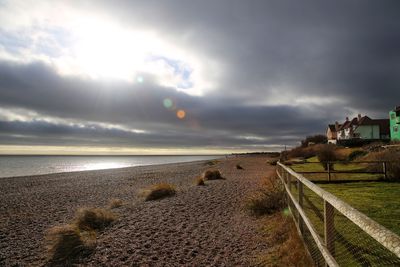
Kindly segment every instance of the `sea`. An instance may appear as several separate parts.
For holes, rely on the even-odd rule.
[[[128,167],[174,163],[195,161],[204,160],[210,160],[222,157],[221,155],[195,155],[151,156],[145,155],[147,156],[21,156],[0,156],[0,178],[8,177],[25,176],[54,173],[79,171],[96,170]]]

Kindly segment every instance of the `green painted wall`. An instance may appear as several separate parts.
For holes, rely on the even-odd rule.
[[[391,111],[389,112],[390,124],[390,128],[391,140],[394,141],[400,141],[400,114],[397,114],[397,116],[395,111]]]
[[[357,134],[358,134],[361,139],[380,139],[380,132],[379,125],[361,125],[357,127],[357,129],[353,132]]]

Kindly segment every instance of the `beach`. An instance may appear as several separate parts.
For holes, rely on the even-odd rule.
[[[273,173],[273,167],[267,164],[268,156],[237,156],[213,161],[201,161],[93,171],[76,172],[0,179],[0,266],[41,266],[46,264],[46,253],[44,239],[46,231],[51,227],[70,223],[79,207],[108,207],[111,199],[121,199],[124,204],[120,207],[113,210],[119,217],[111,226],[98,233],[94,251],[78,263],[83,266],[251,266],[259,254],[266,249],[266,245],[259,240],[257,220],[242,209],[245,198],[260,187],[261,181]],[[163,182],[173,184],[177,189],[176,196],[155,201],[144,201],[141,191],[151,185]],[[219,169],[225,180],[206,181],[206,186],[196,186],[193,182],[207,169]],[[244,169],[237,169],[235,164],[240,164]]]

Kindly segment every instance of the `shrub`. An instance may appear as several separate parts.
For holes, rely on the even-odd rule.
[[[149,189],[145,190],[145,200],[147,201],[161,199],[166,197],[170,197],[175,195],[176,193],[175,187],[172,185],[166,183],[162,183],[160,184],[156,184],[150,187]]]
[[[277,159],[272,159],[268,161],[268,165],[269,164],[273,166],[276,166],[278,161],[280,160]]]
[[[62,264],[69,265],[75,261],[75,259],[82,255],[85,251],[89,251],[90,247],[89,245],[85,243],[79,231],[76,226],[68,225],[58,226],[52,228],[47,232],[45,237],[46,245],[47,250],[49,259],[52,264]]]
[[[325,170],[327,170],[328,167],[328,163],[326,162],[338,160],[337,159],[335,152],[335,147],[332,145],[324,145],[326,146],[321,147],[317,153],[317,156],[318,158]],[[333,164],[329,164],[330,169],[333,170]]]
[[[272,177],[265,181],[261,189],[255,192],[246,199],[245,206],[253,215],[259,216],[267,214],[271,214],[282,209],[286,206],[286,200],[284,187],[280,180],[276,177]]]
[[[392,149],[391,149],[379,152],[372,152],[368,154],[365,158],[367,160],[385,161],[387,162],[386,166],[387,180],[394,181],[400,181],[400,151],[398,150]],[[368,170],[377,171],[381,171],[382,169],[382,164],[376,163],[378,164],[373,164],[368,167]]]
[[[236,165],[236,169],[243,169],[243,167],[241,165],[237,164]]]
[[[208,170],[203,173],[203,179],[206,180],[214,180],[223,179],[223,178],[219,170]]]
[[[196,185],[201,186],[205,186],[205,182],[203,178],[204,177],[200,177],[200,176],[196,178],[195,183]]]
[[[75,220],[75,223],[80,230],[84,230],[88,231],[93,230],[101,230],[112,223],[116,219],[116,215],[110,211],[105,209],[99,208],[82,208],[78,210]]]
[[[301,141],[301,145],[302,147],[306,147],[310,145],[311,144],[325,144],[327,143],[327,139],[326,135],[323,135],[319,134],[317,135],[311,136],[307,136],[306,139]]]
[[[300,157],[305,158],[310,158],[316,155],[315,147],[314,146],[312,147],[298,147],[294,148],[288,152],[288,158],[296,158]]]
[[[389,180],[396,181],[400,181],[400,151],[390,150],[385,152],[381,160],[388,161],[387,166],[387,179]]]
[[[122,206],[123,205],[123,201],[120,199],[111,199],[110,202],[109,206],[113,209],[114,208],[118,208]]]
[[[347,159],[348,161],[352,161],[359,157],[361,157],[369,153],[363,150],[355,150],[353,151],[349,154]]]

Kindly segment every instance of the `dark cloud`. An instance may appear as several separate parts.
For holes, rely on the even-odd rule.
[[[82,128],[39,121],[21,122],[0,122],[1,133],[0,142],[17,144],[22,142],[39,143],[48,138],[55,144],[92,144],[97,142],[108,145],[170,147],[186,147],[207,146],[255,148],[271,144],[294,144],[305,135],[324,132],[326,124],[360,112],[375,117],[386,117],[389,109],[400,104],[400,6],[399,1],[336,1],[332,2],[310,1],[182,1],[106,1],[87,2],[79,8],[104,13],[128,27],[147,29],[154,29],[169,41],[191,49],[201,57],[215,60],[221,68],[221,73],[216,74],[218,87],[201,97],[190,96],[172,88],[159,86],[151,76],[145,76],[145,83],[139,84],[117,81],[95,81],[72,76],[60,76],[50,67],[42,63],[14,64],[4,61],[0,63],[0,105],[5,108],[23,108],[35,111],[45,116],[99,123],[119,124],[125,127],[148,131],[140,134],[122,130],[101,128]],[[175,112],[165,108],[162,101],[167,98],[172,99],[177,108],[186,110],[187,117],[183,120],[176,119]],[[13,39],[7,35],[7,45],[17,41]],[[17,137],[22,133],[32,137]]]

